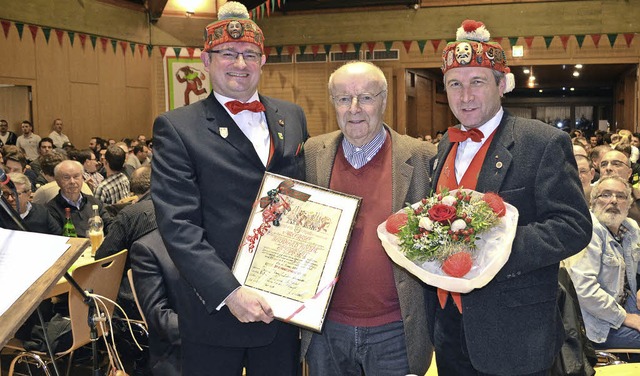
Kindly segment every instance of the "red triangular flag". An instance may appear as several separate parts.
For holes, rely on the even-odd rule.
[[[58,39],[60,45],[62,46],[63,36],[64,36],[64,32],[63,30],[55,29],[55,32]]]
[[[431,43],[434,48],[434,52],[437,52],[439,45],[441,41],[442,40],[431,40]]]
[[[345,54],[346,54],[348,46],[348,44],[340,44],[339,47],[340,45],[340,49],[344,55]]]
[[[267,58],[270,54],[272,47],[270,46],[265,46],[264,49],[264,53]]]
[[[291,45],[287,46],[287,51],[290,56],[293,56],[295,52],[295,46]]]
[[[601,38],[601,34],[591,34],[591,37],[593,41],[596,48],[598,48],[599,43]]]
[[[627,47],[630,47],[632,41],[635,35],[635,33],[625,33],[624,36],[625,42],[626,40]]]
[[[312,45],[311,47],[312,53],[314,57],[317,56],[318,50],[319,52],[319,47],[321,46],[317,45]]]
[[[8,36],[8,33],[10,29],[11,23],[8,21],[4,20],[0,21],[0,22],[4,31],[5,38],[9,37]]]
[[[126,55],[127,42],[123,41],[120,41],[120,45],[124,56],[125,55]]]
[[[191,47],[187,47],[188,55],[191,58],[193,58],[195,52],[195,48]]]
[[[159,49],[161,53],[161,57],[164,58],[165,56],[165,52],[166,54],[167,47],[159,47]]]
[[[366,43],[369,53],[373,56],[374,51],[376,44],[376,42],[366,42]]]
[[[103,52],[106,52],[107,45],[108,43],[108,39],[106,38],[100,38],[100,41],[102,46]]]
[[[87,35],[85,34],[79,34],[78,36],[80,40],[82,48],[84,49],[86,41]]]
[[[144,49],[144,45],[140,44],[138,44],[138,49],[140,53],[141,57],[142,56]]]
[[[36,35],[37,37],[38,26],[33,25],[29,25],[28,27],[32,35],[33,40],[35,41]]]
[[[530,37],[524,37],[525,41],[526,44],[528,48],[531,48],[534,37],[532,36],[528,36]]]
[[[568,41],[570,37],[569,35],[563,35],[559,37],[562,43],[564,50],[566,51],[568,45]]]
[[[503,37],[496,37],[492,39],[499,44],[501,44],[503,39]]]
[[[411,40],[405,40],[402,42],[405,48],[407,54],[408,53],[409,53],[412,42]]]

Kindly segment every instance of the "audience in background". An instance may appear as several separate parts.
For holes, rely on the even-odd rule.
[[[15,145],[17,141],[17,135],[13,132],[8,130],[8,123],[6,120],[2,119],[0,121],[0,142],[4,145]]]
[[[60,235],[62,232],[62,227],[51,215],[45,206],[30,202],[30,197],[31,193],[29,180],[24,174],[18,173],[10,173],[9,177],[15,186],[15,192],[12,192],[6,185],[2,185],[2,193],[12,206],[18,213],[22,219],[28,231],[55,235]]]
[[[33,132],[33,126],[31,122],[26,120],[21,123],[22,135],[17,138],[16,145],[23,150],[28,162],[34,161],[38,156],[38,145],[41,139],[41,137]]]
[[[123,172],[126,154],[120,147],[113,145],[107,148],[105,155],[105,166],[107,174],[107,178],[99,184],[95,190],[95,197],[104,203],[108,205],[117,203],[120,200],[129,196],[130,183],[128,178]]]
[[[63,148],[64,142],[70,142],[69,137],[62,132],[63,127],[63,123],[61,119],[58,118],[53,121],[52,130],[47,137],[51,138],[53,143],[56,148]]]

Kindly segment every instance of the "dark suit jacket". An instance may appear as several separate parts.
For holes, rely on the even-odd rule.
[[[427,196],[430,190],[428,171],[428,164],[435,151],[432,144],[419,141],[409,136],[401,135],[394,131],[389,129],[392,145],[392,185],[393,189],[392,198],[392,212],[398,211],[408,203],[414,203]],[[394,264],[393,271],[403,319],[408,358],[411,373],[424,375],[429,367],[432,353],[432,346],[427,339],[427,322],[423,308],[424,284],[404,269]],[[333,167],[337,151],[341,144],[343,137],[340,131],[311,138],[305,146],[307,159],[306,166],[307,181],[325,187],[329,187]],[[302,338],[302,355],[304,356],[310,343],[312,333],[304,330]]]
[[[183,340],[220,346],[243,347],[262,346],[271,343],[279,327],[286,324],[276,321],[268,325],[261,323],[241,323],[232,315],[227,307],[215,310],[240,284],[230,271],[265,171],[304,180],[304,162],[300,145],[308,138],[305,115],[299,106],[275,99],[261,96],[272,141],[275,149],[267,169],[261,162],[253,146],[212,93],[207,99],[160,115],[154,122],[154,156],[152,160],[152,195],[159,229],[169,254],[183,277],[185,290],[181,304],[180,325]]]
[[[567,134],[539,121],[514,117],[505,113],[490,145],[477,182],[476,190],[482,192],[496,192],[507,202],[515,206],[519,212],[518,227],[509,260],[495,278],[484,287],[462,295],[463,314],[462,319],[470,359],[474,367],[481,372],[502,375],[524,374],[531,373],[550,367],[564,340],[564,329],[556,302],[559,262],[583,249],[590,241],[592,228],[590,216],[583,195],[570,140]],[[432,163],[434,188],[452,144],[446,134],[439,145],[437,157]],[[427,298],[428,316],[432,329],[437,300],[435,289],[429,289]]]
[[[177,288],[179,284],[180,276],[168,254],[158,231],[154,230],[136,241],[132,246],[129,253],[135,287],[139,302],[149,328],[150,369],[154,376],[180,376],[180,338],[178,322],[178,300],[179,292]]]
[[[17,136],[14,132],[10,131],[8,131],[9,135],[8,134],[7,141],[3,144],[6,145],[16,145],[17,141]]]
[[[49,234],[54,235],[62,235],[62,227],[52,216],[48,210],[44,205],[31,203],[32,207],[27,216],[23,220],[29,231]]]

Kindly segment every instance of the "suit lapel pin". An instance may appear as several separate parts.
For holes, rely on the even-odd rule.
[[[279,139],[282,140],[283,140],[283,134],[281,132],[277,132],[278,136]]]
[[[220,127],[219,129],[221,137],[222,137],[226,139],[228,136],[228,128],[226,127]]]
[[[284,127],[285,123],[283,119],[279,119],[278,122],[279,125],[283,127]]]
[[[499,169],[501,169],[503,167],[503,163],[499,161],[496,163],[496,168]]]

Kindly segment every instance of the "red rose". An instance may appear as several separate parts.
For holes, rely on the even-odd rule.
[[[456,208],[452,206],[448,205],[441,204],[437,204],[432,207],[428,210],[429,218],[433,221],[443,223],[447,223],[452,221],[456,216]]]

